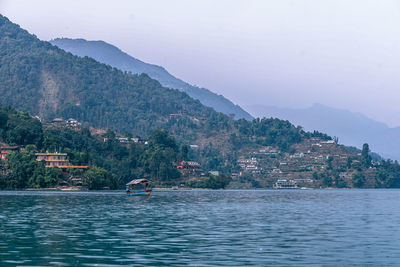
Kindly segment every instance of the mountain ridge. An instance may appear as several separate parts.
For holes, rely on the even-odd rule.
[[[146,138],[159,129],[164,129],[176,137],[177,142],[187,145],[196,143],[200,148],[194,156],[205,168],[217,170],[230,170],[237,163],[238,151],[245,147],[257,147],[263,145],[277,146],[284,150],[288,150],[291,144],[298,142],[306,135],[287,121],[267,119],[257,119],[250,121],[243,119],[235,120],[231,117],[204,105],[192,98],[187,93],[174,89],[166,88],[146,74],[131,74],[97,61],[89,57],[78,57],[47,42],[40,40],[4,17],[0,15],[0,105],[11,106],[19,110],[28,110],[33,116],[39,115],[43,121],[50,121],[57,117],[66,119],[72,118],[96,128],[108,129],[127,134]]]
[[[73,55],[47,42],[40,40],[4,17],[0,15],[0,79],[2,83],[0,87],[0,104],[28,110],[46,120],[52,119],[57,116],[68,117],[74,117],[81,121],[92,121],[97,127],[108,128],[111,122],[120,130],[127,130],[126,125],[133,129],[138,127],[143,131],[149,127],[153,129],[162,127],[165,123],[164,119],[172,113],[182,112],[190,116],[205,117],[211,117],[215,112],[210,108],[203,106],[200,102],[189,97],[186,93],[177,90],[162,87],[159,82],[144,74],[139,75],[129,74],[107,65],[100,63],[89,57],[81,58]],[[107,112],[105,107],[109,108],[113,112]],[[125,118],[120,118],[119,114],[124,114]]]
[[[254,118],[239,106],[234,104],[223,96],[214,93],[207,89],[193,86],[172,75],[164,68],[157,65],[144,62],[128,54],[115,46],[100,40],[96,41],[90,41],[83,39],[57,38],[49,41],[49,42],[73,54],[81,57],[88,56],[100,62],[134,74],[145,73],[154,79],[158,81],[165,87],[176,89],[183,91],[193,98],[200,100],[201,103],[227,115],[234,114],[236,119],[243,118],[249,120]]]
[[[204,105],[187,94],[176,89],[165,88],[157,81],[144,74],[137,75],[125,72],[87,57],[78,57],[32,35],[4,17],[0,15],[0,104],[15,107],[32,113],[21,112],[24,117],[34,116],[40,114],[46,122],[55,118],[75,118],[85,125],[108,130],[104,139],[99,139],[99,146],[111,149],[106,154],[113,163],[97,162],[107,170],[117,169],[125,172],[127,178],[133,175],[127,168],[114,163],[123,162],[129,166],[135,164],[135,158],[149,157],[144,167],[150,170],[160,170],[152,176],[169,180],[178,176],[171,176],[164,172],[168,169],[175,172],[177,168],[172,161],[172,150],[182,153],[182,157],[197,161],[203,170],[232,174],[235,186],[271,187],[283,179],[288,179],[291,184],[301,180],[304,186],[322,187],[400,187],[400,165],[390,160],[375,162],[370,155],[368,144],[364,144],[362,151],[343,146],[324,133],[318,132],[306,132],[300,127],[296,127],[287,120],[260,118],[249,121],[243,119],[235,120],[231,117]],[[135,136],[148,138],[160,129],[164,137],[160,148],[150,152],[147,156],[135,149],[128,151],[122,146],[114,146],[110,140],[115,138],[114,130],[125,136]],[[43,147],[62,145],[60,150],[75,148],[76,153],[87,152],[89,147],[84,138],[91,133],[87,128],[80,131],[80,136],[67,131],[62,137],[58,134],[44,136]],[[28,139],[31,129],[30,125],[11,125],[5,116],[0,114],[0,126],[7,126],[0,133],[3,137],[18,136],[22,144],[31,144]],[[169,145],[171,138],[175,139],[181,148]],[[201,186],[201,177],[196,177],[193,183]],[[153,162],[160,162],[157,168]],[[79,143],[79,149],[74,144]]]

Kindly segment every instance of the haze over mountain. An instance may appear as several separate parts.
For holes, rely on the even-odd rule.
[[[249,120],[253,119],[251,115],[245,111],[239,106],[234,104],[230,101],[221,95],[218,95],[204,88],[193,86],[175,77],[162,67],[144,62],[133,57],[122,51],[116,47],[103,41],[89,41],[82,39],[57,38],[49,42],[73,54],[81,57],[88,56],[100,62],[134,74],[138,74],[145,73],[158,81],[165,87],[176,89],[183,91],[193,98],[200,100],[201,103],[205,105],[213,108],[217,111],[227,114],[234,114],[236,119],[244,118]]]
[[[259,116],[274,117],[288,120],[296,125],[301,125],[305,130],[310,131],[317,130],[339,138],[339,142],[348,145],[355,146],[359,148],[365,143],[370,144],[371,149],[384,157],[400,160],[400,127],[392,128],[388,127],[385,123],[379,122],[359,113],[352,112],[344,109],[339,109],[330,107],[320,104],[315,104],[310,107],[303,109],[288,108],[269,106],[255,105],[246,107],[253,116]]]
[[[43,40],[51,40],[59,37],[82,38],[89,40],[103,40],[138,58],[164,67],[172,74],[191,84],[207,88],[224,96],[243,107],[256,104],[297,108],[304,108],[316,103],[361,112],[369,117],[386,123],[391,127],[400,126],[400,117],[392,114],[399,114],[400,78],[398,74],[400,58],[400,27],[399,2],[395,0],[379,1],[354,0],[350,1],[339,0],[333,1],[308,0],[300,1],[287,0],[275,1],[256,0],[248,1],[229,0],[177,1],[98,1],[6,0],[0,0],[0,12],[30,31]]]

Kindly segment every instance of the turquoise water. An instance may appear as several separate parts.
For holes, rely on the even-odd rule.
[[[334,266],[341,265],[380,266],[400,266],[400,190],[267,190],[263,191],[186,191],[154,192],[150,198],[127,197],[122,192],[0,192],[0,265],[59,266],[111,266],[122,265],[151,266],[224,266],[313,265]]]

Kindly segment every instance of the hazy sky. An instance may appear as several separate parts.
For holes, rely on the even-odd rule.
[[[0,0],[0,13],[45,41],[58,37],[83,38],[90,40],[103,40],[117,46],[126,52],[144,61],[164,66],[170,73],[192,84],[204,87],[221,94],[241,105],[261,104],[291,107],[306,107],[316,102],[335,107],[361,112],[373,118],[387,123],[392,126],[400,126],[400,47],[400,0],[241,0],[140,0],[78,0]]]

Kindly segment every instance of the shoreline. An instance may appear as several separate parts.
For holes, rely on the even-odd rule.
[[[153,188],[153,192],[156,191],[162,192],[163,191],[262,191],[266,190],[271,191],[298,191],[321,190],[327,191],[332,190],[379,190],[396,189],[400,189],[400,188],[331,188],[333,187],[327,188],[293,188],[287,189],[265,188],[242,188],[244,189],[236,188],[222,189],[200,188],[181,188],[177,189],[173,188],[159,187],[161,188]],[[11,190],[0,190],[1,191],[28,191],[32,192],[37,191],[60,192],[125,192],[125,189],[118,189],[112,190],[108,189],[98,190],[90,190],[86,188],[69,187],[67,188],[59,188],[31,188]]]

